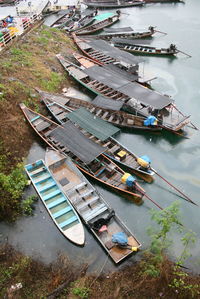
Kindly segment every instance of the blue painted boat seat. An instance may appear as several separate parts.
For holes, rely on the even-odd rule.
[[[66,201],[66,198],[64,197],[62,197],[58,199],[53,202],[52,202],[48,204],[47,205],[48,208],[50,209],[60,204],[65,201]]]
[[[46,168],[42,167],[40,168],[39,168],[35,170],[30,172],[31,177],[35,175],[45,171],[45,169]]]
[[[97,177],[101,174],[106,170],[106,167],[101,167],[99,171],[93,175],[95,175],[95,177]]]
[[[77,217],[78,216],[72,216],[71,218],[59,224],[59,227],[64,228],[66,226],[67,226],[72,223],[78,220]]]
[[[105,211],[109,209],[107,208],[109,207],[105,206],[105,204],[101,204],[92,211],[88,212],[87,214],[83,215],[83,217],[86,221],[90,221],[91,220],[97,216],[103,213]]]
[[[45,182],[45,181],[50,179],[51,177],[52,176],[48,173],[47,172],[45,177],[40,176],[36,177],[33,178],[35,184],[36,183],[40,183]]]
[[[55,219],[67,213],[72,210],[70,206],[67,207],[53,214],[53,216]]]
[[[38,188],[39,192],[43,192],[55,186],[56,186],[56,185],[55,181],[52,181],[51,183],[47,185],[40,189],[41,188]]]
[[[86,201],[82,204],[78,206],[77,207],[78,211],[79,210],[83,209],[89,205],[91,205],[98,201],[99,197],[97,196],[94,197]]]
[[[53,192],[47,195],[42,197],[44,199],[42,200],[46,200],[45,201],[50,199],[58,195],[58,194],[62,194],[60,190],[58,189]]]
[[[38,115],[36,116],[32,119],[31,118],[31,122],[33,122],[41,117]]]

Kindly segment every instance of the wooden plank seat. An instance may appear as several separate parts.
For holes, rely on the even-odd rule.
[[[109,112],[107,111],[105,112],[104,113],[102,117],[102,119],[105,119],[109,114]]]
[[[94,112],[96,108],[94,107],[93,107],[89,110],[92,114]]]
[[[114,115],[111,115],[108,119],[109,123],[110,122],[114,119]]]
[[[96,116],[99,116],[101,114],[102,110],[103,109],[99,109],[96,114]]]
[[[121,149],[120,146],[116,145],[113,146],[113,147],[109,149],[109,152],[113,154],[117,152]]]
[[[44,130],[49,127],[50,127],[50,123],[49,123],[45,121],[41,122],[38,124],[36,126],[37,131],[40,132]]]
[[[58,115],[57,116],[59,120],[61,120],[65,118],[66,118],[67,114],[66,112],[63,112]]]
[[[55,106],[50,109],[52,109],[54,114],[57,115],[63,111],[64,110],[59,107]]]
[[[89,199],[82,204],[78,206],[77,207],[78,211],[79,210],[85,209],[84,208],[92,205],[99,200],[99,197],[97,196],[92,197],[94,198]]]
[[[89,221],[93,219],[101,214],[107,210],[108,210],[107,205],[106,207],[104,203],[102,203],[102,204],[98,206],[94,209],[91,212],[91,210],[86,214],[82,216],[87,220],[85,221]]]
[[[85,199],[91,195],[93,195],[91,194],[95,191],[93,189],[89,189],[91,190],[88,190],[84,193],[80,193],[80,196]]]

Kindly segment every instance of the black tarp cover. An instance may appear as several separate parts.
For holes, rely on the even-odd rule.
[[[122,101],[118,101],[103,97],[103,96],[98,95],[92,102],[92,104],[93,104],[100,107],[107,109],[113,110],[115,111],[119,111],[122,107],[124,103]]]
[[[131,28],[133,27],[124,27],[120,28],[104,28],[104,32],[109,33],[119,33],[127,32],[131,32],[135,31]]]
[[[109,56],[123,63],[125,63],[128,65],[134,65],[140,63],[144,61],[144,59],[137,57],[136,57],[131,54],[116,48],[112,46],[107,42],[103,40],[98,40],[86,37],[88,38],[84,40],[93,48],[98,51],[100,51]]]
[[[95,143],[89,139],[77,128],[75,126],[71,121],[67,121],[62,127],[57,128],[51,132],[50,137],[53,137],[64,146],[65,146],[75,155],[83,162],[87,164],[91,162],[102,153],[107,149]]]
[[[124,94],[131,98],[133,98],[146,105],[152,106],[154,108],[159,110],[167,106],[168,105],[174,101],[168,97],[151,90],[140,85],[139,83],[131,82],[118,74],[113,72],[109,70],[104,67],[98,66],[94,66],[84,70],[85,73],[91,78],[100,82],[111,88],[112,88]]]
[[[114,39],[113,37],[111,41],[114,43],[117,43],[129,45],[150,45],[152,42],[152,40],[142,39],[136,39],[138,40],[134,39],[118,38],[115,37]]]

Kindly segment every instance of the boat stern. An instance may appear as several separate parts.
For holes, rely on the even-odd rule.
[[[65,231],[64,234],[69,240],[77,245],[82,246],[84,245],[85,241],[85,235],[84,228],[82,224],[82,223],[78,222],[80,223],[78,223]]]

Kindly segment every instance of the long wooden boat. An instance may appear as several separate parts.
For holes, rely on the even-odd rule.
[[[119,28],[114,28],[111,30],[103,30],[105,31],[101,34],[97,35],[92,35],[92,38],[101,39],[108,41],[112,40],[111,39],[116,37],[117,38],[132,39],[130,38],[137,39],[147,38],[151,37],[157,32],[153,26],[149,26],[148,31],[135,32],[131,27]]]
[[[117,102],[110,99],[98,96],[91,102],[85,101],[81,99],[56,94],[52,94],[45,92],[39,91],[43,101],[47,101],[51,103],[55,102],[69,109],[74,110],[78,109],[82,107],[86,109],[92,113],[96,117],[102,118],[104,120],[118,127],[122,128],[138,130],[156,131],[160,131],[163,129],[158,125],[160,124],[145,125],[146,118],[134,115],[120,110],[123,105],[123,102]]]
[[[15,0],[0,0],[0,6],[14,5],[17,1]]]
[[[62,191],[46,166],[42,160],[39,160],[31,164],[26,165],[25,169],[38,194],[51,217],[58,228],[69,240],[78,245],[83,245],[85,240],[84,228],[82,224],[78,215],[74,209],[68,198]]]
[[[68,32],[75,32],[88,26],[92,24],[95,20],[95,16],[97,12],[95,11],[91,13],[82,17],[78,20],[72,24],[69,24],[71,25],[67,27],[69,28],[65,28],[63,29],[67,29]]]
[[[98,118],[94,118],[92,113],[83,108],[77,109],[74,112],[58,103],[43,99],[43,102],[49,111],[60,125],[64,125],[67,121],[71,120],[76,126],[86,137],[105,148],[105,155],[123,168],[136,175],[148,182],[152,182],[154,173],[150,168],[150,163],[146,163],[142,158],[136,155],[127,148],[120,143],[110,134],[102,134],[102,132],[114,132],[115,134],[119,132],[113,129],[110,124],[105,123],[105,121]],[[99,128],[101,130],[99,133]]]
[[[136,238],[103,199],[102,197],[86,178],[71,161],[71,160],[62,154],[52,149],[47,148],[45,158],[45,162],[54,177],[62,188],[63,192],[73,205],[89,229],[97,239],[115,263],[119,263],[129,256],[135,251],[136,252],[141,246],[140,242]],[[112,241],[114,235],[122,231],[126,236],[128,240],[128,245],[122,246],[121,245]]]
[[[61,11],[61,12],[56,15],[58,15],[58,19],[52,24],[51,23],[51,27],[56,28],[61,28],[59,29],[63,28],[63,27],[68,25],[73,19],[76,13],[75,12],[75,11],[70,10],[66,10],[66,13],[63,12],[65,11]]]
[[[137,6],[141,6],[145,4],[145,1],[141,0],[123,0],[119,0],[107,1],[109,0],[104,1],[100,1],[84,0],[83,3],[89,7],[98,8],[119,8],[128,7]]]
[[[86,35],[94,33],[101,30],[106,27],[110,26],[118,21],[119,21],[120,15],[120,11],[116,11],[116,14],[110,13],[108,13],[105,15],[109,16],[101,21],[95,23],[91,25],[87,26],[82,29],[76,30],[76,34],[79,35]]]
[[[72,34],[75,43],[80,50],[87,56],[94,61],[100,65],[106,65],[110,64],[113,65],[112,67],[121,72],[126,76],[126,75],[134,81],[138,79],[139,75],[138,74],[138,65],[141,60],[139,60],[132,55],[127,53],[125,53],[129,56],[124,55],[123,51],[116,49],[106,42],[105,41],[93,40],[77,36],[74,34]],[[77,53],[73,54],[77,61],[81,60],[87,62],[88,60],[84,60],[84,56]]]
[[[184,116],[173,103],[173,101],[170,97],[162,95],[143,86],[135,82],[132,82],[104,67],[91,62],[87,67],[80,67],[74,64],[59,54],[57,57],[60,62],[68,73],[70,75],[79,83],[94,93],[117,101],[121,101],[125,104],[122,108],[133,114],[145,117],[155,117],[158,122],[160,127],[175,133],[183,129],[189,122],[189,116]]]
[[[104,156],[105,149],[84,136],[75,126],[71,121],[67,122],[63,127],[38,113],[35,112],[28,108],[24,104],[20,104],[22,111],[32,127],[41,138],[51,147],[62,152],[64,154],[69,156],[77,166],[83,172],[104,185],[111,188],[116,191],[121,193],[137,203],[142,203],[142,198],[144,194],[144,190],[142,189],[131,175],[127,176],[125,172],[105,155]]]
[[[177,45],[172,44],[167,48],[159,48],[153,47],[146,45],[140,43],[140,41],[137,41],[128,39],[116,38],[112,38],[111,43],[112,44],[116,47],[122,50],[127,51],[131,53],[143,55],[165,56],[173,56],[180,52],[179,51],[176,46]]]
[[[86,65],[91,62],[95,63],[99,65],[103,65],[108,66],[111,70],[116,72],[131,81],[136,81],[141,84],[145,85],[149,85],[149,82],[156,78],[155,77],[149,76],[145,73],[143,67],[143,72],[141,75],[141,69],[139,68],[139,64],[144,61],[140,58],[136,57],[129,53],[127,53],[121,50],[111,46],[108,42],[101,40],[97,40],[85,39],[78,37],[74,34],[73,35],[74,41],[79,49],[89,58],[86,57],[77,53],[73,53],[73,55],[80,65]]]

